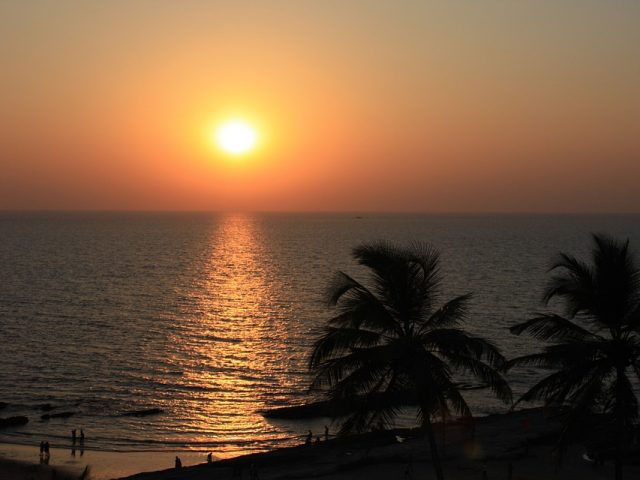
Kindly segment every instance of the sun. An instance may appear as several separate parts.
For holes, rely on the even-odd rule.
[[[215,143],[224,151],[232,155],[240,155],[248,153],[254,149],[258,140],[258,135],[256,129],[246,121],[238,119],[233,119],[225,122],[218,127],[215,132]]]

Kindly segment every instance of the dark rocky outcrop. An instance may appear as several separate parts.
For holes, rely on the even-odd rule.
[[[319,401],[301,405],[283,407],[259,411],[265,418],[296,419],[301,419],[319,417],[327,417],[334,418],[344,416],[361,408],[366,405],[370,408],[389,402],[389,398],[380,394],[378,395],[372,395],[366,398],[358,396],[341,400],[333,400]],[[415,405],[415,395],[408,393],[397,393],[397,399],[394,398],[393,403],[406,406]]]
[[[333,417],[338,409],[339,410],[333,402],[323,401],[312,403],[294,406],[283,407],[260,411],[263,416],[267,418],[294,419],[300,419],[318,417]]]
[[[0,418],[0,428],[5,428],[17,426],[21,426],[25,424],[29,421],[28,417],[24,416],[13,416],[15,417]]]
[[[160,414],[164,412],[164,410],[159,408],[151,408],[149,409],[144,409],[127,412],[121,414],[121,416],[132,416],[139,417]]]

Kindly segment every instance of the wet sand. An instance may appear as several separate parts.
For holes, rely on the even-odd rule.
[[[95,480],[104,480],[122,477],[143,471],[157,470],[173,466],[176,453],[182,459],[183,465],[188,466],[200,464],[206,461],[206,452],[175,452],[167,451],[121,452],[85,450],[82,457],[76,449],[76,455],[72,457],[70,449],[52,448],[50,452],[49,466],[39,467],[39,445],[32,446],[9,444],[0,444],[0,480],[9,480],[32,479],[37,480],[42,477],[33,474],[32,469],[37,466],[39,470],[50,473],[41,478],[51,479],[51,470],[70,473],[74,478],[78,478],[86,466],[90,466],[91,478]],[[7,477],[1,474],[5,471],[11,470],[12,475]]]

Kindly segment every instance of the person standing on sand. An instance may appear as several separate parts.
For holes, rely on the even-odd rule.
[[[72,429],[71,433],[72,435],[72,444],[75,445],[76,443],[76,438],[77,440],[76,433],[77,429]]]
[[[85,436],[82,428],[80,431],[80,443],[83,444],[85,439]]]
[[[207,456],[207,463],[212,463],[212,454],[210,451]]]
[[[50,456],[50,446],[48,441],[44,443],[44,462],[47,466],[49,464]]]
[[[324,429],[324,433],[325,441],[328,441],[329,437],[329,429],[327,425],[325,425]]]
[[[181,460],[177,455],[175,458],[175,469],[178,470],[182,468],[182,464]]]

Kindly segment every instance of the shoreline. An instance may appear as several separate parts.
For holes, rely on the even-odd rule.
[[[86,464],[91,466],[91,478],[97,480],[115,479],[128,480],[166,480],[173,479],[208,480],[215,478],[244,478],[254,470],[262,480],[319,478],[325,480],[345,480],[349,479],[380,480],[390,478],[432,478],[433,470],[427,441],[420,429],[394,429],[332,439],[315,444],[280,448],[268,452],[248,454],[207,463],[206,452],[185,451],[113,452],[86,450],[84,456],[72,458],[68,450],[56,448],[51,453],[51,467],[67,469],[78,479]],[[552,446],[559,425],[556,419],[541,407],[476,418],[474,429],[466,422],[448,422],[444,431],[438,422],[434,426],[447,480],[479,480],[485,470],[490,478],[507,478],[511,471],[513,480],[564,479],[594,480],[613,477],[613,465],[610,461],[603,467],[597,467],[583,458],[584,448],[577,444],[568,449],[561,469],[557,468]],[[23,474],[6,478],[29,480],[28,472],[38,460],[38,447],[0,445],[0,469],[18,460],[25,461]],[[625,469],[627,478],[640,478],[640,465],[627,465]],[[183,466],[179,471],[174,468],[175,455],[180,456]],[[7,449],[14,454],[7,456]]]

